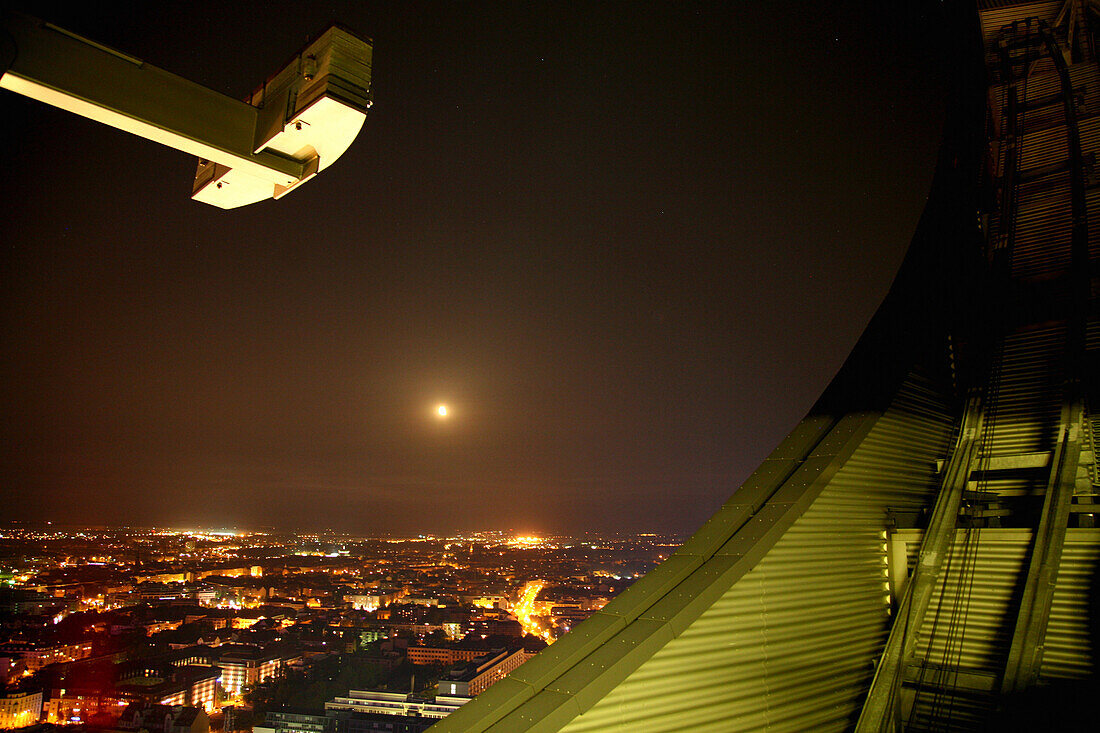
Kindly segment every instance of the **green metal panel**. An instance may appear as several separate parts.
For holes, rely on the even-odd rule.
[[[595,652],[551,684],[548,689],[575,697],[581,711],[590,708],[619,683],[626,675],[619,672],[622,667],[631,672],[673,638],[672,628],[665,622],[649,619],[641,619],[628,627],[611,642],[603,645]]]
[[[850,725],[866,691],[874,659],[884,641],[889,618],[885,595],[883,537],[886,507],[895,503],[924,504],[934,489],[934,459],[946,449],[952,425],[944,404],[915,381],[836,473],[814,503],[752,569],[712,601],[706,598],[707,609],[625,680],[563,729],[569,731],[790,730],[844,730]],[[683,590],[702,597],[720,583],[700,580],[699,587]],[[875,470],[884,466],[906,468],[898,473]],[[661,603],[676,606],[671,598]]]
[[[517,731],[528,731],[532,733],[548,733],[558,730],[579,712],[575,698],[565,694],[544,690],[526,702],[523,706],[516,709],[487,729],[487,733],[513,733]]]
[[[514,680],[531,686],[534,697],[521,690],[511,702],[502,699],[489,717],[482,718],[476,702],[441,721],[433,730],[485,730],[490,717],[495,725],[547,725],[546,720],[556,720],[562,712],[545,709],[560,696],[541,696],[545,690],[568,689],[570,710],[581,700],[593,705],[604,692],[616,686],[677,633],[685,628],[734,582],[748,572],[817,495],[877,421],[874,414],[852,414],[839,421],[812,417],[803,422],[775,452],[782,457],[769,460],[746,484],[744,493],[738,492],[670,561],[639,581],[631,589],[511,675]],[[542,712],[529,719],[523,711],[537,708]]]
[[[561,718],[566,698],[580,713],[562,728],[566,730],[844,730],[856,716],[889,624],[883,531],[887,508],[926,505],[936,485],[935,459],[944,455],[953,430],[946,406],[927,382],[915,378],[865,437],[851,422],[828,440],[804,440],[801,448],[822,456],[801,461],[794,472],[788,460],[775,462],[756,486],[768,486],[790,473],[769,502],[745,522],[748,505],[736,503],[739,493],[693,544],[714,553],[696,566],[698,555],[677,553],[666,570],[657,571],[604,609],[599,635],[615,626],[608,618],[635,619],[596,648],[563,639],[513,674],[512,679],[546,691],[521,700],[528,690],[513,687],[518,697],[512,713],[496,718],[504,708],[495,697],[491,718],[481,716],[479,698],[432,730],[542,730]],[[820,481],[820,495],[793,525],[784,531],[781,519]],[[827,455],[846,455],[853,440],[860,447],[834,466]],[[728,539],[714,550],[724,525]],[[573,662],[582,649],[593,649],[581,661]],[[770,533],[782,533],[772,547]]]
[[[918,695],[912,722],[913,730],[936,730],[945,724],[930,711],[936,697],[938,669],[945,667],[952,678],[960,674],[985,675],[992,684],[997,684],[1012,635],[1015,604],[1032,537],[1031,530],[988,528],[970,533],[972,571],[962,579],[956,573],[936,589],[930,611],[921,630],[917,659],[925,664],[923,676],[924,691]],[[1086,678],[1095,672],[1090,636],[1089,599],[1096,590],[1092,587],[1100,564],[1100,529],[1071,528],[1067,529],[1058,583],[1051,608],[1040,675],[1042,680]],[[989,713],[991,701],[987,698],[962,704],[966,692],[946,695],[955,698],[950,723],[953,730],[982,730]],[[907,530],[896,534],[909,546],[911,561],[915,561],[922,534],[921,530]],[[953,555],[958,563],[966,555],[966,531],[957,531]],[[911,685],[921,678],[921,664],[910,669]],[[950,630],[952,616],[965,620],[965,625]]]
[[[598,612],[567,635],[510,674],[509,678],[522,682],[536,689],[540,689],[561,674],[562,670],[570,668],[605,642],[611,639],[626,626],[625,620],[620,616]]]
[[[1093,648],[1095,641],[1090,635],[1096,620],[1091,617],[1090,601],[1100,590],[1096,585],[1100,569],[1100,528],[1069,528],[1067,532],[1054,596],[1045,638],[1040,678],[1045,680],[1062,679],[1083,679],[1096,674],[1095,657],[1100,650]]]

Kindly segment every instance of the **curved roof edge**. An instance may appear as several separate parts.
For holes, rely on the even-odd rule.
[[[748,572],[807,508],[873,427],[878,413],[852,413],[837,421],[824,416],[804,419],[722,508],[676,552],[578,627],[471,702],[432,727],[433,733],[452,731],[555,731],[591,706],[699,616],[737,580]]]

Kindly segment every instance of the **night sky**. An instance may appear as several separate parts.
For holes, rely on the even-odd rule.
[[[0,90],[0,127],[4,132],[0,373],[0,499],[5,519],[67,523],[331,529],[368,534],[507,528],[536,532],[619,530],[691,532],[719,506],[806,412],[842,362],[889,286],[925,202],[942,126],[944,85],[935,3],[913,4],[897,17],[895,3],[391,2],[23,2],[26,11],[232,96],[243,97],[334,19],[374,41],[374,104],[358,141],[332,168],[280,201],[225,212],[190,200],[193,157]],[[432,415],[439,402],[452,410],[446,421]]]

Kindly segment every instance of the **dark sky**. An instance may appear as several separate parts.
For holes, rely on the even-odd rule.
[[[0,129],[4,130],[0,376],[0,496],[7,519],[84,523],[326,528],[365,533],[466,529],[691,531],[718,507],[804,414],[839,366],[889,286],[925,201],[944,113],[935,3],[907,5],[899,16],[895,3],[298,2],[23,3],[33,14],[233,96],[244,96],[333,19],[373,39],[375,105],[356,144],[332,168],[284,199],[226,212],[189,200],[195,160],[184,154],[0,90]],[[444,423],[430,412],[441,401],[453,411]]]

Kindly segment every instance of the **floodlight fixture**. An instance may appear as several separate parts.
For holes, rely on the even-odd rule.
[[[237,100],[44,21],[11,11],[3,16],[6,52],[0,59],[1,87],[195,155],[199,160],[191,198],[226,209],[284,196],[338,159],[358,136],[371,103],[371,42],[336,24],[328,28],[244,100]]]

